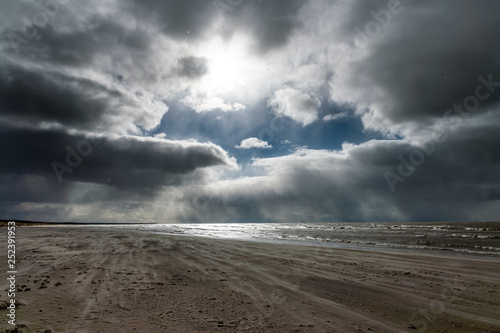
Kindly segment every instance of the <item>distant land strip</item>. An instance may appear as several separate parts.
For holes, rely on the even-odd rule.
[[[16,226],[29,226],[52,225],[101,225],[105,224],[122,225],[126,225],[137,224],[139,223],[115,223],[93,222],[57,222],[35,221],[21,220],[11,219],[0,219],[0,227],[7,226],[8,222],[12,221],[16,222]],[[149,225],[155,224],[157,223],[141,223],[139,224]]]

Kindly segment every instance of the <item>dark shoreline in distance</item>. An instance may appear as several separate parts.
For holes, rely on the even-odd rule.
[[[12,219],[0,219],[0,227],[6,226],[8,222],[12,221],[16,222],[16,225],[23,226],[30,226],[53,225],[133,225],[137,224],[146,225],[151,225],[162,224],[164,223],[131,223],[123,222],[125,223],[86,222],[55,222],[39,221],[35,221]],[[409,223],[426,223],[430,224],[451,223],[500,223],[500,221],[451,221],[413,222],[362,222],[310,222],[313,223],[329,223],[336,224],[363,223],[386,224],[396,224],[394,225]],[[251,223],[262,223],[260,222],[218,222],[223,224],[226,223],[244,223],[242,224]],[[214,222],[190,222],[196,224],[209,224]],[[264,223],[294,223],[292,222],[261,222]],[[303,222],[296,222],[299,223],[305,223]]]
[[[77,225],[83,226],[112,225],[135,225],[139,224],[144,225],[152,225],[163,224],[161,223],[123,223],[89,222],[55,222],[39,221],[35,221],[12,219],[0,219],[0,228],[8,225],[8,222],[13,221],[16,223],[16,226],[79,226]],[[454,223],[460,224],[461,223],[473,223],[484,224],[493,223],[500,223],[500,221],[483,221],[467,222],[461,221],[443,222],[439,222],[433,221],[435,222],[373,222],[376,224],[399,225],[407,223],[425,223],[429,224]],[[371,223],[369,222],[326,222],[331,224],[358,223]],[[191,222],[194,224],[206,224],[202,222],[200,222]],[[219,222],[223,224],[226,223],[239,223],[237,222]],[[281,222],[274,222],[277,223],[283,223]],[[257,221],[252,223],[258,223]],[[246,222],[241,222],[244,224]]]
[[[136,223],[113,223],[91,222],[53,222],[35,221],[31,221],[11,219],[7,220],[3,219],[0,219],[0,227],[7,226],[8,222],[14,221],[17,226],[30,226],[53,225],[105,225],[109,224],[118,225],[127,225],[138,224]],[[140,223],[146,225],[153,225],[158,223]]]

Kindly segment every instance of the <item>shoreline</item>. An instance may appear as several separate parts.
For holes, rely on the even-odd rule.
[[[16,221],[16,225],[24,227],[49,227],[100,228],[112,230],[122,228],[154,234],[161,234],[177,236],[189,236],[213,239],[225,239],[280,244],[289,244],[296,245],[395,253],[420,254],[481,258],[489,260],[500,260],[500,249],[498,242],[492,242],[491,239],[500,239],[500,222],[491,221],[481,222],[427,222],[407,223],[381,222],[376,224],[366,222],[348,223],[206,223],[172,224],[145,223],[141,224],[131,223],[75,223]],[[391,235],[387,230],[409,230],[409,235],[401,237],[395,233]],[[318,232],[312,236],[299,233],[302,228]],[[276,230],[284,230],[282,235],[278,232],[273,233],[269,227],[259,228],[262,226],[274,226]],[[8,220],[0,220],[0,227],[6,226]],[[250,226],[249,230],[241,230],[242,226]],[[344,229],[354,231],[354,233],[339,231]],[[291,227],[287,232],[282,226]],[[368,230],[372,230],[368,234],[366,224],[369,224]],[[248,232],[255,234],[251,237],[248,236]],[[237,226],[238,230],[231,230]],[[446,230],[442,234],[439,230]],[[361,231],[356,230],[360,226]],[[231,225],[231,229],[226,228]],[[237,233],[232,235],[233,231]]]
[[[496,256],[480,254],[473,252],[464,252],[454,251],[447,249],[427,249],[399,247],[395,245],[375,248],[373,247],[354,245],[349,246],[337,244],[332,242],[322,243],[310,241],[288,240],[257,238],[248,239],[240,238],[231,238],[213,237],[202,235],[179,234],[163,232],[129,231],[130,232],[137,232],[147,234],[156,234],[177,237],[197,238],[213,240],[257,243],[283,245],[297,246],[314,247],[330,249],[379,253],[383,253],[409,255],[417,255],[447,258],[460,258],[465,259],[469,258],[475,260],[496,261],[500,263],[500,255]]]
[[[32,332],[51,330],[55,332],[132,332],[144,330],[154,332],[452,332],[500,332],[500,294],[498,261],[483,258],[383,252],[208,238],[92,228],[61,227],[18,228],[18,283],[21,290],[16,298],[23,304],[17,308],[18,324],[26,324]],[[2,282],[1,300],[5,299],[5,282]]]
[[[450,232],[443,233],[448,239],[440,244],[433,244],[428,242],[424,231],[424,235],[409,235],[402,238],[392,235],[380,236],[389,229],[410,230],[416,227],[418,231],[422,226],[402,224],[386,223],[385,229],[378,226],[378,234],[376,227],[369,227],[376,233],[366,234],[364,230],[360,233],[354,228],[364,223],[323,224],[317,232],[321,233],[325,231],[324,226],[328,225],[327,231],[344,229],[349,230],[355,229],[351,233],[330,235],[337,238],[332,239],[319,236],[311,237],[302,235],[298,237],[284,233],[280,238],[278,234],[270,234],[268,229],[264,228],[259,230],[258,224],[206,224],[202,223],[196,224],[177,224],[155,225],[121,224],[77,225],[34,225],[30,227],[48,227],[97,228],[112,231],[119,229],[127,229],[131,232],[136,231],[151,234],[160,234],[176,236],[198,237],[212,239],[258,242],[273,244],[285,244],[368,251],[381,252],[415,254],[429,254],[441,256],[450,256],[480,258],[488,260],[500,260],[500,249],[498,245],[493,248],[484,247],[484,240],[480,239],[480,243],[476,243],[477,238],[472,238],[471,230],[473,225],[476,233],[487,231],[490,235],[486,236],[479,235],[479,238],[495,238],[500,239],[500,223],[492,222],[492,229],[478,222],[467,223],[468,227],[455,231],[459,233],[464,232],[469,234],[463,236],[469,243],[467,244],[459,238],[450,239]],[[234,227],[253,226],[247,231],[254,232],[254,236],[249,237],[246,230],[238,230],[237,234],[231,235],[232,231],[220,227],[221,225]],[[295,225],[306,226],[305,229],[314,230],[316,224],[296,223],[298,224],[283,224],[286,226]],[[454,224],[449,224],[437,222],[435,224],[447,229]],[[404,243],[405,237],[409,242],[413,239],[419,239],[419,243]],[[264,223],[263,226],[269,225],[284,226],[278,223],[274,224]],[[383,237],[387,237],[393,241],[383,242]],[[430,227],[432,224],[424,223],[422,227]],[[474,243],[470,244],[469,239],[474,239]],[[428,237],[436,239],[436,234]],[[429,244],[421,245],[421,241]],[[490,241],[489,246],[495,245]]]

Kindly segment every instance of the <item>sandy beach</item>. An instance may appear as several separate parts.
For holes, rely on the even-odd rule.
[[[17,227],[17,262],[16,323],[36,332],[305,332],[500,332],[500,265],[498,261],[473,258],[371,252],[304,246],[223,240],[108,230],[86,227],[50,227]],[[6,322],[7,309],[1,308],[2,331],[14,328]],[[8,282],[2,278],[0,300],[7,301]],[[6,261],[2,260],[2,272],[7,272]],[[0,228],[5,236],[7,228]]]

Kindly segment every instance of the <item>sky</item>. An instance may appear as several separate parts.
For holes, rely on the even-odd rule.
[[[121,0],[3,0],[0,15],[0,215],[2,219],[112,223],[271,222],[500,221],[500,24],[500,1],[325,0]]]

